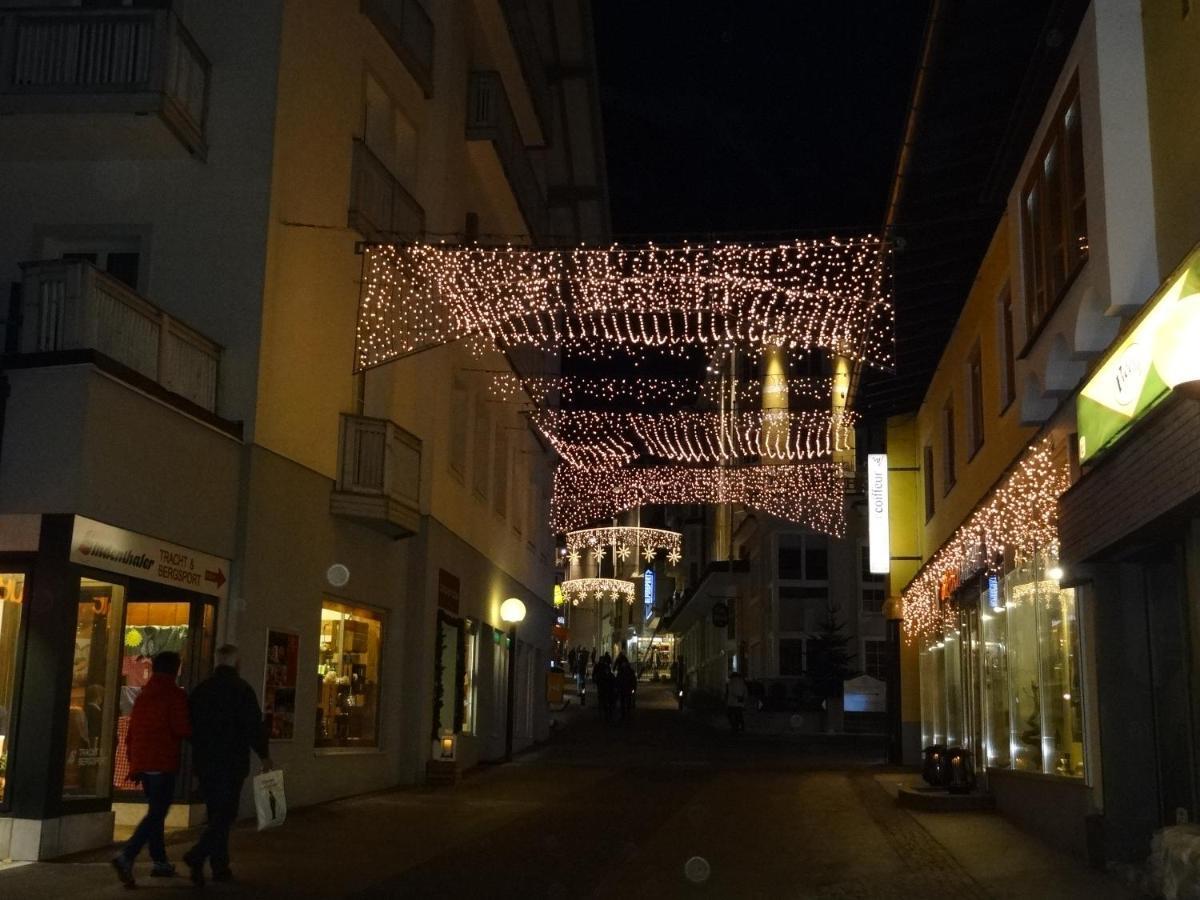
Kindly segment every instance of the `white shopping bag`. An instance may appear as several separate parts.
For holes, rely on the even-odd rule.
[[[284,787],[284,777],[282,769],[273,769],[255,776],[253,783],[254,800],[257,817],[258,831],[279,826],[285,821],[287,809]]]

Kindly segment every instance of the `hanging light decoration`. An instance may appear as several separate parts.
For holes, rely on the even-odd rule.
[[[738,404],[760,406],[764,395],[785,393],[791,398],[819,402],[828,401],[832,395],[832,379],[827,377],[794,377],[768,376],[764,379],[736,379],[732,384],[715,379],[655,377],[601,377],[570,375],[522,376],[512,372],[491,372],[489,392],[493,399],[505,402],[529,399],[537,406],[559,405],[580,408],[594,405],[627,407],[680,406],[700,401],[717,404],[732,397]]]
[[[581,578],[562,581],[561,588],[566,601],[576,606],[591,600],[608,600],[613,601],[622,600],[629,604],[633,604],[636,594],[633,582],[608,578]]]
[[[999,485],[922,567],[902,593],[905,638],[909,643],[919,635],[942,628],[949,610],[941,600],[944,585],[953,584],[982,570],[997,571],[1009,550],[1016,562],[1031,559],[1038,551],[1057,557],[1059,543],[1057,524],[1058,499],[1070,484],[1068,462],[1057,459],[1051,439],[1047,437],[1030,448]]]
[[[792,350],[820,349],[879,366],[892,365],[894,312],[886,288],[885,267],[888,250],[877,237],[793,241],[776,245],[737,244],[585,247],[567,249],[418,243],[365,245],[354,366],[360,371],[424,349],[469,337],[477,353],[495,344],[506,349],[525,346],[598,358],[653,350],[681,355],[691,348],[739,345],[754,353],[769,344]]]
[[[659,504],[728,503],[742,504],[834,536],[844,534],[844,489],[842,468],[833,462],[719,468],[715,467],[654,466],[599,469],[561,464],[555,473],[551,509],[551,528],[559,534],[592,522],[607,519],[638,506]]]
[[[624,555],[618,553],[619,559],[626,560],[634,551],[641,552],[648,548],[665,550],[668,554],[682,552],[682,535],[678,532],[663,529],[633,526],[614,526],[584,529],[568,532],[566,536],[566,546],[568,553],[581,552],[585,549],[597,546],[615,546],[626,551]]]

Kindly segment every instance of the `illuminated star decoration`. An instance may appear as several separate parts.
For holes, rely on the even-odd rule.
[[[654,547],[648,545],[643,548],[642,555],[647,563],[651,563],[655,559],[657,551]]]
[[[581,578],[563,581],[561,585],[564,597],[573,605],[577,606],[589,600],[614,599],[622,599],[631,605],[635,600],[635,586],[633,582],[608,578]]]
[[[674,551],[669,552],[667,556],[668,561],[673,565],[677,565],[682,559],[682,554],[678,551],[672,550]]]
[[[579,563],[580,559],[580,554],[577,549],[573,549],[568,552],[568,559],[570,564],[574,565]]]
[[[655,245],[555,248],[418,243],[365,245],[355,349],[355,371],[381,365],[406,355],[463,338],[471,338],[473,349],[530,347],[594,357],[654,351],[682,355],[697,347],[738,344],[755,353],[771,342],[789,350],[822,350],[883,367],[892,365],[894,312],[886,287],[887,246],[878,237],[869,237],[795,241],[778,244]]]
[[[682,535],[678,532],[658,528],[635,526],[606,526],[569,531],[566,536],[566,543],[568,550],[614,544],[627,549],[627,555],[631,554],[634,548],[645,546],[657,547],[672,552],[682,552]]]
[[[616,555],[621,561],[626,561],[630,555],[630,549],[628,545],[621,545],[617,548]]]

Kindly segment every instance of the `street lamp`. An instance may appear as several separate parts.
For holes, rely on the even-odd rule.
[[[517,626],[526,616],[526,605],[518,598],[510,597],[501,604],[500,612],[501,620],[510,625],[509,641],[506,731],[505,762],[511,761],[513,744],[513,722],[516,666],[517,634]]]

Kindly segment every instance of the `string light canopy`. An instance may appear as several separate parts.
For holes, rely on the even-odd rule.
[[[741,503],[791,522],[807,525],[815,530],[839,537],[844,533],[844,486],[841,466],[830,462],[721,468],[709,467],[657,466],[598,469],[561,464],[555,473],[550,522],[554,532],[568,532],[595,521],[607,519],[639,506],[716,503]]]
[[[566,547],[569,557],[573,562],[578,560],[579,554],[601,547],[609,546],[613,548],[615,558],[624,561],[640,555],[648,561],[652,560],[660,549],[664,551],[669,562],[676,564],[682,559],[682,535],[678,532],[655,528],[645,528],[638,526],[614,526],[591,528],[569,532],[566,537]]]
[[[868,237],[801,241],[772,245],[725,243],[668,247],[656,245],[560,248],[434,244],[365,244],[354,366],[357,372],[432,347],[468,337],[477,353],[492,345],[507,349],[525,346],[598,358],[646,352],[686,353],[697,347],[741,346],[752,352],[770,346],[802,351],[819,349],[882,367],[892,365],[894,314],[885,278],[887,250],[880,238]]]
[[[562,581],[561,586],[563,595],[567,602],[574,606],[578,606],[588,600],[623,600],[628,604],[633,604],[636,594],[634,582],[607,578],[581,578]]]
[[[713,411],[684,410],[665,413],[627,413],[590,410],[533,410],[528,413],[531,421],[565,462],[576,467],[625,465],[645,458],[691,464],[710,464],[743,461],[752,458],[766,458],[776,462],[797,462],[825,457],[850,448],[856,416],[852,411],[840,409],[791,412],[787,410],[756,410],[726,415]]]
[[[799,398],[816,402],[829,401],[832,395],[832,379],[827,377],[794,377],[768,376],[764,379],[738,379],[731,384],[715,379],[656,377],[587,377],[574,375],[520,376],[513,372],[492,372],[489,391],[492,398],[505,402],[529,399],[540,407],[561,405],[567,407],[582,408],[599,404],[606,407],[665,407],[687,405],[698,401],[717,404],[732,397],[739,404],[760,405],[764,396],[785,394],[792,400]]]
[[[1057,524],[1058,499],[1070,484],[1068,466],[1065,461],[1057,459],[1051,439],[1046,437],[1028,450],[1011,472],[926,563],[902,593],[905,641],[942,628],[948,611],[941,600],[944,585],[950,585],[981,570],[996,573],[1009,551],[1016,562],[1031,559],[1039,552],[1057,557],[1059,543]]]

